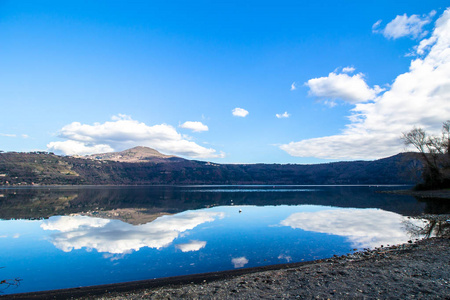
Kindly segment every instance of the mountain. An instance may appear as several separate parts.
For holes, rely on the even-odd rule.
[[[96,160],[105,160],[121,162],[127,162],[131,163],[142,162],[164,162],[176,160],[185,160],[176,156],[163,154],[154,149],[147,147],[139,146],[119,152],[112,152],[108,153],[96,154],[85,156],[85,158]]]
[[[40,152],[22,153],[14,152],[0,153],[0,185],[29,185],[33,184],[50,185],[142,185],[165,184],[173,185],[180,184],[294,184],[298,185],[345,184],[415,184],[420,178],[420,171],[422,164],[420,157],[417,153],[403,153],[387,158],[371,161],[356,161],[306,165],[294,164],[219,164],[201,161],[183,159],[178,157],[165,155],[149,148],[137,147],[122,152],[93,155],[86,158],[54,155],[53,153]]]

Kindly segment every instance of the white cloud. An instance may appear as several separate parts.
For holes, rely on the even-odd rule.
[[[240,117],[246,117],[249,113],[248,111],[242,108],[235,108],[232,110],[232,114],[235,116]]]
[[[377,134],[370,134],[361,133],[337,135],[310,139],[297,142],[292,142],[288,144],[281,145],[280,148],[293,156],[306,157],[315,157],[333,159],[375,159],[395,154],[400,152],[404,149],[402,148],[400,138],[401,130],[400,133],[395,133],[388,136],[383,133]]]
[[[282,114],[276,114],[276,117],[279,118],[289,118],[290,116],[290,115],[287,111]]]
[[[380,24],[381,24],[381,20],[377,21],[372,27],[374,33],[382,33],[386,38],[391,39],[396,39],[402,37],[408,36],[412,38],[424,37],[428,32],[424,31],[423,27],[431,22],[431,18],[437,13],[434,10],[427,15],[412,15],[408,17],[406,14],[401,15],[397,15],[395,19],[388,23],[384,29],[380,30],[378,29]]]
[[[180,125],[179,127],[181,128],[193,130],[194,132],[198,132],[207,131],[209,130],[208,126],[203,124],[202,122],[196,121],[186,121],[186,122]]]
[[[375,23],[372,25],[372,30],[374,33],[378,33],[379,32],[378,28],[379,26],[382,22],[381,18],[380,20],[379,20]]]
[[[10,134],[0,133],[0,136],[7,137],[16,137],[16,134]]]
[[[291,85],[291,86],[290,90],[293,91],[297,89],[296,84],[296,82],[293,82]]]
[[[130,117],[125,115],[113,116],[113,121],[106,122],[102,124],[96,123],[93,125],[82,124],[78,122],[74,122],[63,127],[59,133],[59,137],[66,139],[68,141],[58,142],[52,142],[47,145],[49,150],[69,155],[77,154],[81,155],[106,152],[118,151],[138,146],[145,146],[153,148],[163,153],[198,158],[222,157],[222,154],[217,154],[215,149],[202,147],[194,142],[188,140],[176,131],[174,127],[164,124],[149,126],[144,123],[134,120]]]
[[[295,213],[280,222],[281,225],[304,230],[329,234],[347,237],[352,244],[352,247],[363,248],[372,248],[388,244],[392,245],[406,242],[412,238],[405,225],[408,222],[420,227],[424,226],[425,222],[421,220],[411,220],[396,213],[375,209],[338,209],[336,210],[324,210],[316,212],[305,212]]]
[[[326,100],[325,99],[324,104],[331,108],[335,107],[337,104],[335,101],[331,100]]]
[[[124,114],[120,114],[120,113],[116,115],[114,115],[110,118],[114,121],[125,120],[132,120],[131,116]]]
[[[342,70],[342,72],[347,73],[351,73],[355,71],[356,69],[353,67],[344,67]]]
[[[94,249],[99,252],[103,252],[117,254],[129,253],[134,250],[137,251],[143,247],[155,248],[158,249],[170,245],[181,233],[192,229],[201,224],[214,221],[215,219],[224,217],[224,213],[220,212],[210,212],[204,211],[190,211],[170,216],[162,216],[149,223],[135,226],[118,220],[110,220],[81,216],[67,216],[51,217],[41,224],[41,228],[45,230],[57,231],[50,236],[52,242],[57,248],[67,252],[80,248]],[[201,246],[202,241],[196,241],[196,245],[192,244],[191,249]]]
[[[205,247],[207,243],[208,242],[204,241],[193,240],[188,243],[181,244],[177,244],[175,247],[183,252],[186,252],[197,251]]]
[[[232,263],[234,266],[234,268],[241,268],[243,267],[249,262],[247,258],[245,257],[240,257],[236,258],[232,258]]]
[[[0,133],[0,136],[7,137],[15,138],[19,136],[17,134],[16,134]],[[21,134],[20,137],[24,138],[25,139],[29,138],[29,135],[25,134]]]
[[[415,49],[417,54],[419,55],[423,55],[427,50],[429,50],[432,45],[434,45],[437,40],[437,39],[436,35],[433,35],[433,36],[427,39],[423,39]]]
[[[101,153],[113,152],[115,150],[108,145],[104,144],[97,144],[89,145],[83,142],[76,141],[72,140],[61,142],[50,142],[46,147],[51,151],[60,152],[66,155],[84,155],[96,153],[96,154]]]
[[[450,114],[450,11],[448,8],[437,21],[431,37],[434,42],[430,44],[428,53],[423,57],[411,61],[409,71],[398,76],[388,90],[368,103],[357,103],[351,111],[349,118],[350,122],[342,132],[342,134],[311,139],[290,143],[279,147],[293,156],[326,158],[335,159],[374,159],[396,154],[405,150],[400,138],[402,132],[409,131],[414,126],[421,127],[432,133],[439,132],[443,122],[449,118]]]
[[[383,91],[380,87],[376,86],[374,88],[370,88],[364,80],[364,76],[361,72],[350,77],[348,74],[331,72],[327,77],[314,78],[307,81],[305,84],[310,88],[309,95],[324,99],[332,99],[330,100],[339,99],[351,103],[365,102],[374,99],[379,93]],[[347,68],[347,72],[351,68]]]

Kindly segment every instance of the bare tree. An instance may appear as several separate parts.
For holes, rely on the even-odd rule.
[[[420,186],[423,188],[442,188],[447,186],[450,182],[449,172],[450,162],[450,120],[443,123],[441,136],[435,136],[429,135],[421,128],[414,128],[410,131],[403,134],[402,138],[405,144],[414,146],[418,150],[422,157],[425,164],[424,166],[422,175],[424,180],[424,185]]]

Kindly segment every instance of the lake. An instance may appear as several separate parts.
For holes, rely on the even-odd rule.
[[[443,213],[438,202],[421,202],[410,196],[380,193],[385,190],[411,188],[402,186],[185,186],[139,186],[135,187],[64,187],[0,188],[0,279],[21,279],[18,286],[0,285],[0,292],[6,294],[86,286],[209,272],[315,260],[349,253],[365,249],[396,244],[423,237],[428,221],[412,217],[427,213]]]

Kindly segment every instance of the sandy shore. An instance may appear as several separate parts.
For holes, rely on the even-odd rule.
[[[68,290],[7,296],[13,299],[182,299],[299,299],[444,299],[450,299],[450,237],[442,237],[422,240],[417,242],[386,248],[382,248],[304,264],[294,264],[279,266],[274,269],[263,269],[241,270],[184,277],[177,281],[177,279],[161,280]]]

